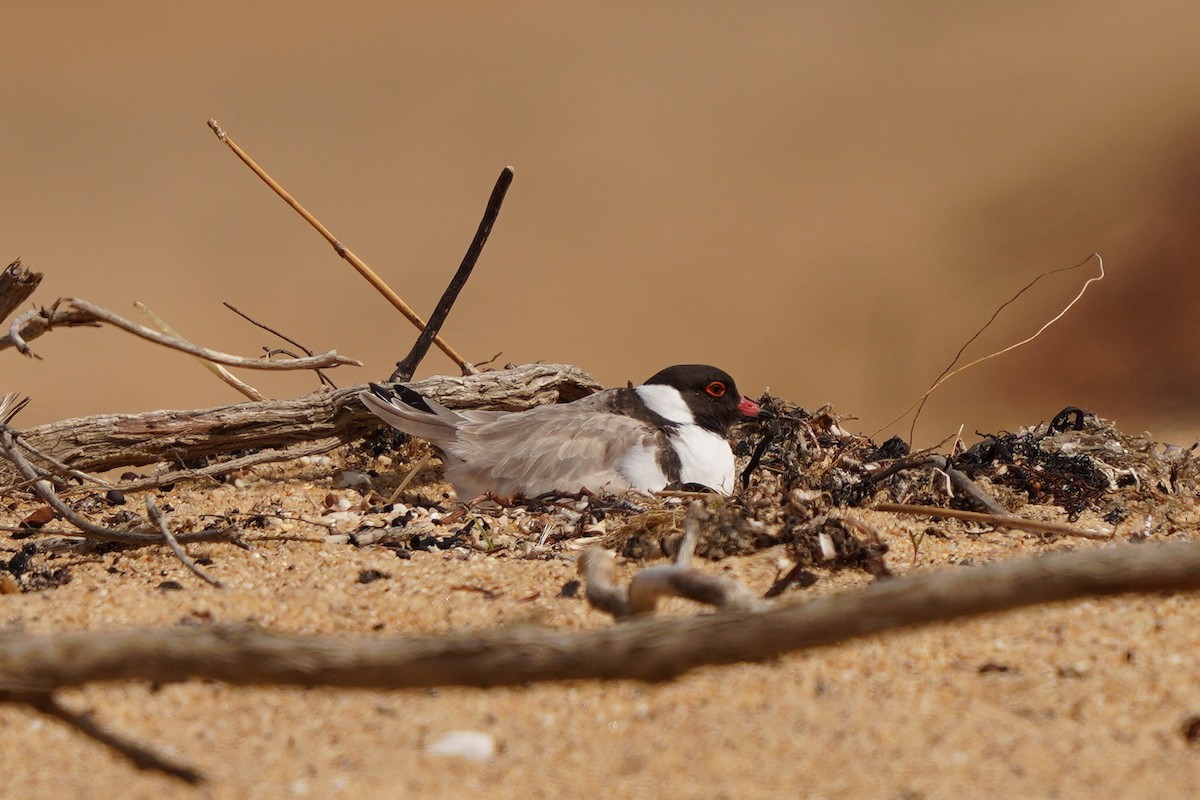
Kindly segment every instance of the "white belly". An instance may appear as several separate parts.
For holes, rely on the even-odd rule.
[[[693,483],[700,484],[724,494],[730,494],[734,487],[734,457],[729,444],[723,437],[696,425],[683,425],[671,439],[680,458],[681,470],[680,479],[682,483]]]
[[[655,451],[649,447],[640,444],[628,451],[618,466],[619,473],[625,477],[634,489],[645,492],[653,492],[660,491],[665,488],[668,482],[667,477],[658,463]]]

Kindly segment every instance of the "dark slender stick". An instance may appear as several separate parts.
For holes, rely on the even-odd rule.
[[[32,694],[10,702],[22,702],[42,713],[57,719],[82,734],[111,749],[128,760],[139,769],[156,771],[190,784],[197,785],[205,782],[204,776],[195,769],[172,761],[137,742],[120,736],[98,725],[88,713],[77,713],[61,705],[49,694]]]
[[[278,337],[298,348],[310,357],[314,356],[314,352],[302,344],[271,327],[254,319],[228,302],[223,302],[224,306],[253,325]],[[319,368],[316,372],[320,382],[332,388],[338,388],[333,383]]]
[[[419,364],[423,360],[458,296],[471,274],[490,234],[514,175],[512,167],[504,167],[493,189],[483,216],[472,241],[454,277],[448,286],[409,354],[399,362],[389,381],[405,382],[411,380]]]

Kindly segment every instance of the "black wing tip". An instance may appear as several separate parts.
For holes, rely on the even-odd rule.
[[[370,391],[377,397],[387,403],[393,403],[398,400],[408,406],[425,413],[434,414],[434,410],[430,407],[423,396],[406,386],[400,384],[388,385],[369,383]]]

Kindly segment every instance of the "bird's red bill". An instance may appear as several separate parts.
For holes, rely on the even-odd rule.
[[[760,405],[747,397],[743,396],[739,402],[738,409],[743,416],[750,417],[758,417],[762,411]]]

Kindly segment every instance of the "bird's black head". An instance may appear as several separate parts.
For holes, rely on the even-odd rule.
[[[699,425],[722,435],[727,435],[731,426],[742,417],[757,417],[762,412],[758,404],[740,394],[732,377],[724,371],[709,365],[688,364],[671,366],[660,371],[646,381],[647,385],[666,385],[678,390]]]

